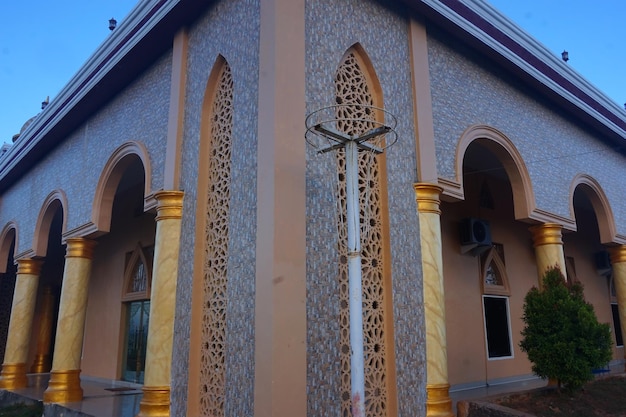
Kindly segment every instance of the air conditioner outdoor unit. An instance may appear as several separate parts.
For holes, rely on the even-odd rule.
[[[475,257],[492,247],[491,232],[489,222],[485,220],[474,218],[467,218],[462,220],[461,225],[461,252],[464,254],[470,254]]]
[[[595,259],[595,263],[597,272],[601,275],[605,275],[610,272],[612,268],[608,251],[601,251],[594,254]]]

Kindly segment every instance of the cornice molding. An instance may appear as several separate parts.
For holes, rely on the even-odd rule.
[[[551,51],[498,11],[485,0],[404,0],[409,3],[422,3],[455,25],[538,81],[543,85],[589,115],[616,134],[626,140],[626,111],[564,62]]]
[[[19,138],[0,160],[0,180],[16,167],[20,160],[30,153],[50,131],[59,122],[127,55],[181,0],[146,0],[138,3],[117,27],[109,35],[59,93],[42,112],[41,111]]]

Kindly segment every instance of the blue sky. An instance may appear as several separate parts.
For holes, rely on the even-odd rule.
[[[562,50],[567,50],[570,58],[567,64],[607,95],[623,109],[626,102],[626,42],[625,38],[626,0],[488,0],[491,4],[560,58]]]
[[[109,36],[108,19],[115,17],[120,23],[135,4],[136,0],[1,0],[0,13],[4,21],[0,26],[0,93],[3,101],[0,107],[0,144],[11,141],[12,136],[19,131],[24,122],[40,112],[41,102],[48,96],[53,99],[101,43]],[[621,106],[626,102],[626,51],[624,37],[626,0],[575,0],[488,0],[497,8],[536,38],[558,56],[565,48],[570,54],[569,65]]]
[[[136,0],[1,0],[0,5],[0,15],[3,21],[0,25],[0,145],[5,142],[10,143],[13,135],[19,132],[24,122],[41,111],[41,103],[48,95],[52,100],[78,71],[97,48],[109,35],[108,20],[113,17],[120,23],[136,4]]]

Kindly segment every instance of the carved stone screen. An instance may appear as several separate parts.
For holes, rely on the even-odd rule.
[[[383,240],[381,204],[380,164],[377,156],[370,152],[360,151],[359,156],[359,194],[361,233],[364,346],[365,380],[365,407],[367,417],[387,416],[387,372],[385,335],[385,314],[383,256]],[[337,127],[340,131],[352,135],[359,135],[375,127],[369,120],[375,120],[376,116],[372,110],[359,105],[371,106],[376,105],[365,75],[355,52],[348,52],[336,72],[336,104],[355,106],[340,107],[335,116],[339,119],[354,119],[340,121]],[[349,325],[349,292],[348,287],[346,207],[345,154],[341,149],[337,154],[339,182],[337,191],[339,199],[338,212],[339,249],[340,255],[339,269],[340,295],[340,321],[342,397],[342,417],[351,417],[351,379]]]
[[[233,81],[229,66],[224,62],[217,82],[210,123],[210,141],[208,161],[209,169],[205,238],[204,271],[203,277],[204,287],[202,326],[201,367],[200,374],[201,380],[200,393],[201,411],[203,416],[224,416],[224,365],[225,345],[227,272],[231,165],[231,145],[233,104]]]

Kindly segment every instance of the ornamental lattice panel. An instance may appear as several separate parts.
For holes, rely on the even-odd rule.
[[[387,381],[385,331],[383,248],[383,233],[382,229],[380,168],[377,156],[370,152],[360,151],[359,156],[359,193],[361,237],[365,378],[365,409],[367,417],[381,417],[387,415]],[[354,106],[339,108],[336,115],[337,119],[358,119],[358,121],[346,120],[338,122],[337,129],[351,135],[361,134],[373,128],[374,124],[367,121],[375,119],[375,114],[360,105],[373,106],[374,101],[364,73],[355,54],[348,53],[337,70],[335,81],[337,104]],[[341,149],[337,154],[339,178],[337,191],[339,199],[338,216],[340,267],[339,273],[340,291],[340,321],[342,409],[342,417],[351,417],[351,386],[348,266],[347,265],[346,189],[345,174],[345,153]]]
[[[209,171],[206,212],[205,244],[203,281],[204,287],[202,324],[200,408],[203,416],[219,417],[224,415],[224,401],[225,391],[224,378],[225,348],[227,271],[229,224],[230,183],[231,173],[231,146],[233,103],[233,81],[229,66],[224,62],[216,87],[210,122],[210,142],[208,159]]]

